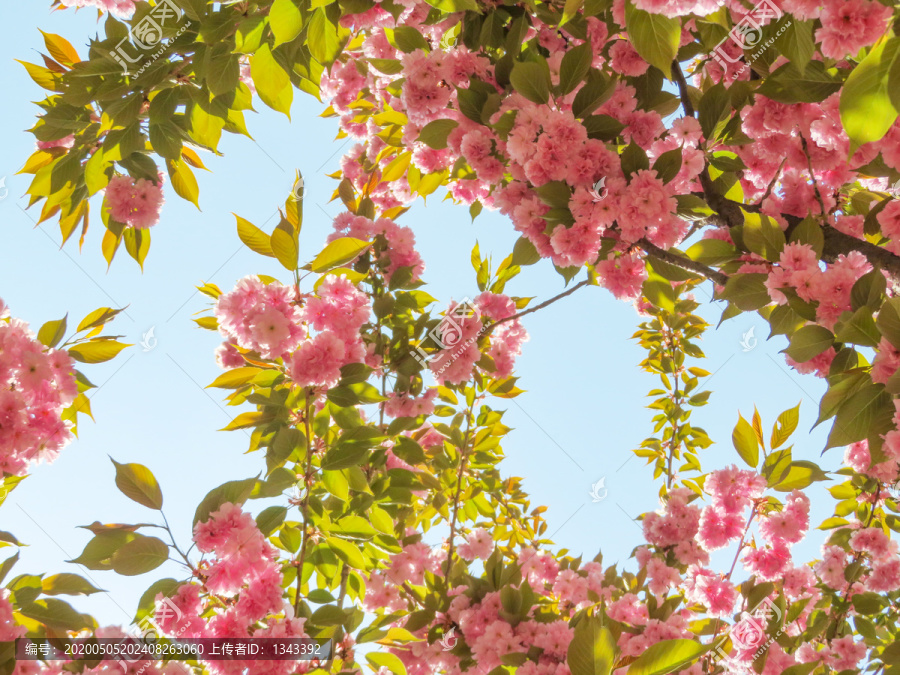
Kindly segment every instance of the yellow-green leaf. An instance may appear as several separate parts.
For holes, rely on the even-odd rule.
[[[274,257],[275,255],[272,249],[270,237],[265,233],[247,220],[235,214],[237,222],[237,228],[239,237],[246,246],[255,252],[265,256]]]
[[[151,509],[160,510],[163,504],[163,496],[159,485],[152,472],[145,466],[137,463],[121,464],[110,458],[116,469],[115,483],[121,492],[134,501]]]
[[[275,37],[275,46],[292,41],[301,31],[303,24],[301,12],[292,0],[275,0],[269,11],[269,24]]]
[[[182,160],[174,160],[168,159],[166,164],[173,187],[178,195],[194,204],[199,209],[199,188],[195,176],[187,163]]]
[[[103,338],[77,344],[68,349],[70,356],[77,361],[85,363],[100,363],[108,361],[114,358],[123,349],[133,345],[121,343],[112,339]]]
[[[757,466],[759,458],[759,446],[756,433],[751,425],[739,414],[739,419],[737,424],[733,431],[732,438],[733,443],[740,457],[753,469]]]
[[[329,243],[316,257],[311,264],[311,271],[319,273],[324,272],[330,269],[341,266],[353,260],[369,247],[372,243],[350,237],[343,237]]]
[[[263,102],[271,108],[286,115],[290,120],[290,111],[293,98],[293,87],[288,74],[275,59],[269,46],[264,43],[250,59],[251,65],[251,76],[258,93]]]

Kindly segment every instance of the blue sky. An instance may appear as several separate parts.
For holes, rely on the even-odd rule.
[[[328,203],[335,182],[324,175],[336,170],[345,141],[334,141],[337,121],[318,117],[325,105],[296,91],[292,122],[260,105],[259,114],[247,116],[253,139],[226,135],[220,147],[225,157],[202,156],[211,173],[198,172],[201,212],[170,192],[143,273],[122,250],[109,271],[100,253],[99,201],[82,254],[73,240],[61,251],[59,230],[53,221],[34,228],[38,210],[23,211],[29,176],[14,176],[35,145],[29,129],[43,94],[13,59],[38,61],[43,44],[38,28],[65,36],[84,54],[86,42],[99,28],[91,11],[49,12],[49,2],[34,0],[4,7],[7,33],[0,47],[0,88],[7,93],[0,111],[0,172],[10,193],[0,203],[0,294],[16,316],[29,321],[34,329],[67,313],[76,320],[99,306],[129,307],[110,328],[136,345],[110,363],[84,368],[95,385],[91,404],[97,422],[83,421],[79,437],[54,464],[37,466],[0,510],[0,529],[12,531],[27,544],[15,572],[80,572],[108,593],[73,600],[78,610],[92,612],[101,623],[127,624],[143,591],[157,578],[183,575],[182,568],[170,563],[141,577],[120,577],[111,572],[85,571],[63,561],[77,557],[92,535],[76,526],[102,522],[145,522],[155,515],[116,491],[110,455],[120,462],[139,462],[151,468],[163,488],[166,514],[181,544],[189,541],[193,509],[210,489],[226,481],[254,476],[264,465],[261,455],[245,454],[248,438],[243,432],[218,432],[238,410],[224,408],[219,391],[203,389],[218,373],[213,356],[217,336],[196,328],[191,315],[208,307],[207,298],[193,290],[203,280],[229,290],[240,276],[261,272],[288,279],[282,268],[244,248],[237,236],[233,211],[271,232],[274,214],[291,190],[295,168],[303,172],[306,185],[300,255],[311,259],[323,244],[340,203]],[[645,353],[630,338],[640,320],[630,304],[618,302],[602,288],[587,288],[523,320],[531,336],[516,367],[525,395],[493,406],[508,409],[506,423],[514,429],[506,440],[503,474],[522,476],[535,504],[548,504],[549,533],[558,545],[590,560],[602,548],[605,563],[624,562],[642,539],[633,517],[656,507],[658,488],[646,466],[630,452],[651,432],[645,394],[658,384],[636,366]],[[705,428],[716,443],[700,456],[705,470],[740,462],[730,440],[739,410],[749,419],[756,403],[768,430],[779,412],[802,401],[800,426],[794,437],[794,457],[818,461],[827,471],[840,468],[841,450],[831,450],[820,459],[828,425],[811,432],[824,382],[789,370],[778,351],[786,346],[783,336],[766,342],[767,324],[757,315],[742,315],[707,333],[703,346],[708,358],[698,365],[712,372],[710,405],[697,411],[691,423]],[[478,293],[468,255],[476,241],[499,263],[518,238],[507,218],[485,211],[472,225],[466,208],[442,201],[443,189],[398,221],[414,229],[426,267],[427,290],[443,303]],[[507,287],[507,293],[544,300],[565,289],[548,260],[526,270]],[[823,533],[816,533],[796,553],[798,559],[815,557]],[[593,503],[591,485],[604,476],[608,497]],[[831,514],[830,497],[825,502],[812,510],[813,525]],[[740,337],[753,327],[758,343],[752,351],[743,351]],[[709,305],[700,311],[715,326],[723,307]],[[138,343],[151,327],[158,344],[147,352]],[[726,570],[734,549],[717,555]],[[258,510],[273,502],[258,501],[250,504]]]

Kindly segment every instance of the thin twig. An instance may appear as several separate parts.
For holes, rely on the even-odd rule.
[[[816,196],[821,208],[821,212],[824,217],[826,214],[826,209],[819,187],[812,168],[811,157],[808,150],[808,145],[802,131],[798,131],[804,153],[807,159],[808,168],[815,192]]]
[[[768,185],[766,190],[763,196],[760,200],[760,205],[770,196],[773,189],[787,161],[787,156],[782,161],[772,179]]]
[[[546,301],[539,304],[533,307],[506,318],[501,319],[489,325],[486,329],[483,334],[488,335],[499,325],[506,322],[512,321],[544,308],[573,293],[579,289],[592,283],[590,277],[580,282],[571,288]]]
[[[459,503],[462,490],[463,479],[469,456],[468,447],[472,424],[472,417],[474,406],[474,399],[467,412],[467,427],[462,446],[460,450],[461,454],[460,462],[460,466],[458,471],[456,492],[454,498],[453,509],[450,527],[448,553],[446,563],[446,568],[445,575],[449,579],[453,559],[454,549],[454,541],[459,508]]]
[[[299,614],[300,608],[303,567],[305,560],[309,529],[308,516],[308,506],[311,488],[313,446],[310,434],[310,427],[309,423],[310,407],[309,401],[310,391],[307,390],[306,395],[304,417],[304,425],[306,434],[307,448],[306,465],[304,475],[304,484],[305,492],[299,507],[303,518],[303,530],[299,555],[296,562],[297,576],[296,590],[294,607],[295,615]]]

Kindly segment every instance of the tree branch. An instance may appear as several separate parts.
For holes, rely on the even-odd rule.
[[[565,297],[573,293],[584,286],[591,285],[591,279],[589,278],[580,282],[571,288],[533,307],[505,318],[499,320],[490,324],[483,334],[488,335],[499,325],[503,323],[515,320],[521,317],[544,308]]]
[[[645,239],[642,239],[635,243],[647,253],[665,262],[685,270],[697,273],[704,277],[709,279],[719,285],[725,285],[729,278],[726,274],[715,270],[703,264],[678,255],[666,250],[659,248]]]
[[[676,58],[672,64],[672,75],[678,87],[682,105],[686,115],[693,117],[695,114],[692,103],[688,94],[688,85],[679,62]]]

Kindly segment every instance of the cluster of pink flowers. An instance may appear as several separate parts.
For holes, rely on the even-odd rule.
[[[389,283],[394,273],[399,269],[405,267],[411,268],[412,272],[411,281],[418,281],[424,271],[424,264],[419,254],[415,249],[415,237],[410,227],[400,226],[388,218],[380,218],[376,221],[347,212],[343,212],[335,218],[334,224],[335,232],[329,236],[329,241],[344,237],[352,237],[368,242],[381,234],[387,242],[384,273],[385,278]]]
[[[483,528],[476,528],[465,537],[464,543],[460,544],[458,548],[459,556],[466,560],[471,561],[477,559],[486,561],[493,551],[494,547],[494,543],[491,534]]]
[[[504,379],[512,374],[516,358],[521,352],[522,344],[529,338],[519,319],[505,320],[516,315],[516,305],[507,295],[485,292],[478,296],[473,303],[452,303],[439,324],[430,335],[442,349],[430,359],[428,364],[436,380],[441,384],[450,383],[457,384],[468,380],[476,363],[482,358],[482,352],[478,346],[478,341],[488,326],[482,321],[482,315],[492,323],[504,320],[491,331],[489,343],[484,353],[495,363],[491,374]]]
[[[71,423],[61,419],[62,412],[74,400],[78,393],[73,361],[66,351],[45,348],[36,338],[25,322],[10,318],[5,304],[0,299],[0,474],[24,475],[29,463],[41,460],[52,461],[72,438]]]
[[[887,25],[893,14],[892,8],[874,0],[843,0],[835,2],[824,2],[819,18],[823,26],[816,31],[815,40],[821,43],[821,51],[824,56],[839,60],[849,56],[854,56],[864,47],[874,44],[885,32]]]
[[[128,18],[132,16],[135,10],[135,5],[134,0],[65,0],[64,4],[68,6],[77,8],[96,7],[97,9],[111,13],[120,18]]]
[[[245,349],[258,352],[263,358],[271,359],[280,357],[296,348],[306,334],[302,324],[302,315],[295,301],[294,288],[275,282],[266,284],[258,276],[248,276],[238,281],[235,289],[219,297],[215,308],[220,334]],[[236,366],[243,363],[231,360]]]
[[[403,417],[416,417],[420,415],[431,415],[434,411],[434,400],[438,393],[436,388],[432,388],[425,391],[422,396],[416,397],[392,392],[388,394],[388,399],[384,404],[384,410],[386,414],[394,418]]]
[[[0,642],[11,642],[19,638],[24,636],[27,630],[24,626],[17,625],[13,617],[13,608],[9,598],[12,592],[5,588],[0,591]]]
[[[106,189],[106,202],[111,217],[118,222],[137,229],[144,229],[156,225],[159,221],[160,213],[164,200],[162,185],[164,177],[160,173],[156,182],[141,178],[136,181],[128,175],[116,175],[110,181]]]
[[[294,618],[292,607],[283,600],[282,576],[275,549],[268,543],[251,516],[235,504],[225,503],[195,526],[193,538],[200,553],[211,554],[212,558],[201,561],[194,572],[195,580],[181,585],[171,597],[157,594],[154,622],[167,637],[189,638],[286,637],[297,638],[306,637],[303,618]],[[203,664],[215,675],[237,675],[244,672],[253,675],[287,675],[293,672],[306,672],[316,667],[316,661],[249,661],[237,659],[229,661],[210,661]]]
[[[781,305],[787,304],[787,298],[780,289],[791,288],[804,302],[817,302],[816,317],[817,323],[831,329],[843,312],[851,309],[850,296],[853,286],[858,279],[871,270],[871,266],[863,254],[855,251],[841,256],[824,270],[820,269],[815,251],[808,245],[794,242],[786,245],[780,256],[779,265],[772,267],[765,284],[773,301]]]
[[[361,332],[362,327],[368,320],[371,310],[368,297],[344,276],[329,275],[319,286],[316,297],[309,298],[303,312],[304,319],[319,332],[309,340],[303,342],[292,354],[290,366],[291,376],[295,383],[304,386],[333,386],[340,379],[340,368],[349,363],[357,363],[366,361],[367,352]]]

